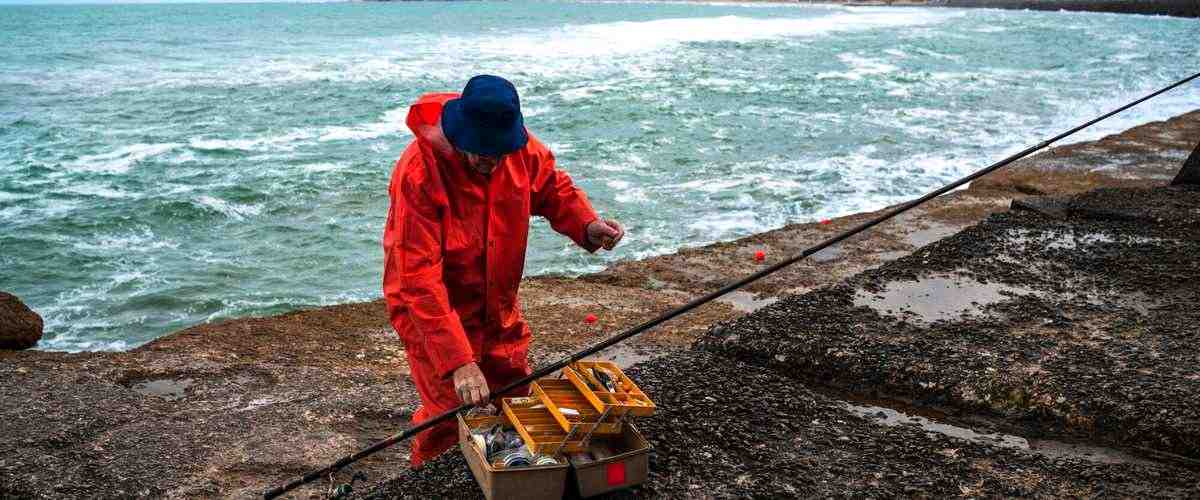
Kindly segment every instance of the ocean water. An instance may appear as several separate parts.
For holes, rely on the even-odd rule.
[[[580,273],[598,270],[613,260],[640,258],[805,221],[883,207],[910,198],[1199,68],[1196,20],[1101,14],[907,8],[856,8],[768,4],[514,2],[0,6],[0,289],[19,295],[47,320],[43,350],[126,350],[174,330],[205,322],[379,297],[382,256],[379,241],[387,206],[386,186],[393,161],[412,137],[402,124],[408,103],[425,91],[458,90],[470,75],[487,72],[508,76],[521,90],[528,126],[547,143],[604,215],[624,220],[630,233],[617,253],[589,257],[540,222],[535,224],[527,259],[528,273]],[[1189,86],[1076,137],[1088,139],[1200,107],[1200,87]]]

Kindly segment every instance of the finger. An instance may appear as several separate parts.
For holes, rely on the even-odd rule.
[[[486,406],[489,402],[490,391],[486,385],[485,385],[480,388],[479,395],[479,400],[478,405],[482,407],[482,406]]]
[[[614,226],[614,221],[608,220],[604,220],[602,227],[605,236],[611,237],[615,237],[619,232],[618,228]]]
[[[607,221],[614,230],[613,239],[614,243],[619,242],[625,233],[625,230],[622,224],[614,220]]]

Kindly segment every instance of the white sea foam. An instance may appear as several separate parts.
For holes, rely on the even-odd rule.
[[[1172,92],[1160,96],[1154,100],[1154,104],[1135,107],[1078,133],[1070,138],[1069,142],[1080,142],[1098,139],[1152,121],[1161,120],[1195,110],[1200,99],[1200,83],[1193,82]],[[1139,88],[1126,90],[1098,99],[1090,99],[1082,102],[1074,101],[1059,102],[1059,107],[1064,111],[1055,121],[1060,124],[1055,128],[1054,133],[1116,108],[1126,103],[1149,93],[1161,85],[1165,78],[1157,78],[1153,75],[1147,75]]]
[[[143,229],[139,231],[116,234],[106,234],[91,238],[79,238],[71,240],[72,247],[79,250],[97,252],[150,252],[163,249],[173,249],[179,247],[179,243],[174,241],[162,239],[157,236],[149,229]]]
[[[687,226],[695,236],[708,241],[713,241],[761,231],[762,227],[756,220],[756,210],[730,210],[712,214],[707,214],[692,221]]]
[[[557,156],[566,155],[574,152],[575,148],[573,144],[569,143],[551,143],[546,146],[552,151],[552,153]]]
[[[35,198],[37,196],[26,194],[21,194],[8,192],[4,191],[0,191],[0,203],[4,203],[13,202]]]
[[[39,343],[37,349],[50,351],[79,352],[91,352],[102,351],[115,352],[126,351],[132,348],[126,340],[99,340],[91,338],[85,330],[80,329],[75,332],[58,334],[44,338]],[[119,325],[111,324],[100,324],[91,326],[97,329],[111,328]],[[47,322],[46,331],[55,331],[55,327]]]
[[[389,135],[402,136],[412,135],[405,122],[409,107],[401,107],[386,111],[379,121],[355,126],[336,126],[326,127],[319,136],[318,141],[359,140],[373,139]]]
[[[958,55],[953,55],[941,53],[933,50],[921,47],[913,47],[912,50],[923,55],[953,61],[962,61],[962,56]]]
[[[138,195],[122,190],[113,188],[108,185],[93,183],[86,183],[82,184],[72,184],[62,189],[60,192],[100,198],[111,199],[131,198]]]
[[[259,311],[283,305],[293,304],[291,300],[280,298],[271,294],[252,294],[242,298],[222,300],[222,309],[210,314],[205,318],[204,322],[209,323],[220,319],[236,317],[244,314],[248,311]]]
[[[321,173],[341,170],[347,166],[343,164],[333,163],[316,163],[312,164],[306,164],[301,167],[303,171],[310,173]]]
[[[538,105],[531,106],[526,103],[522,103],[522,115],[527,118],[538,116],[553,110],[552,106],[536,106]]]
[[[25,210],[19,206],[13,206],[11,207],[7,207],[0,209],[0,221],[20,220],[21,216]]]
[[[156,144],[148,144],[138,143],[121,147],[111,152],[80,157],[73,165],[74,169],[93,172],[115,174],[124,174],[139,162],[165,153],[173,150],[182,145],[176,143]]]
[[[614,89],[611,85],[585,85],[583,86],[569,88],[558,92],[558,96],[562,99],[569,102],[589,99],[603,92],[610,91]]]
[[[411,47],[430,45],[428,37],[409,33],[371,40],[366,52],[353,51],[343,56],[275,56],[270,60],[234,59],[237,69],[209,68],[202,73],[127,74],[116,77],[102,73],[93,76],[106,82],[94,86],[111,88],[192,86],[198,83],[209,85],[258,85],[308,81],[335,81],[348,82],[409,80],[420,81],[460,79],[463,70],[460,60],[470,60],[494,73],[556,78],[581,75],[596,71],[618,70],[631,76],[650,76],[645,68],[656,64],[657,58],[623,56],[657,53],[668,58],[672,48],[691,43],[728,42],[749,42],[784,38],[818,36],[840,32],[927,25],[963,15],[955,11],[913,8],[903,12],[862,9],[830,9],[814,16],[765,18],[732,15],[566,25],[555,29],[507,30],[503,36],[492,33],[464,36],[442,36],[436,41],[437,51],[412,52]],[[581,99],[604,88],[577,88],[564,92],[565,99]],[[244,149],[245,144],[231,142],[221,148]],[[446,58],[447,52],[458,57]]]
[[[219,151],[224,150],[245,151],[268,150],[282,150],[287,151],[294,150],[301,143],[318,135],[314,130],[301,129],[277,135],[266,135],[255,137],[232,139],[208,138],[194,138],[189,141],[188,146],[193,149],[203,151]]]
[[[861,80],[865,77],[890,73],[896,71],[897,67],[879,60],[865,57],[850,53],[838,54],[838,59],[851,68],[843,72],[824,72],[817,74],[816,78],[820,80],[838,78],[856,81]]]
[[[199,197],[194,200],[196,204],[220,213],[232,219],[240,221],[252,216],[258,215],[261,211],[261,207],[257,205],[238,204],[214,197],[205,195]]]

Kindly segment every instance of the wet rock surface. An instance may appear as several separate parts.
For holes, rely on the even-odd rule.
[[[1200,311],[1195,307],[1200,293],[1200,191],[1166,188],[1103,189],[1066,199],[1064,219],[1029,211],[1016,211],[993,215],[984,222],[895,261],[820,291],[787,297],[757,312],[713,329],[699,344],[707,350],[780,370],[805,381],[827,383],[858,391],[910,396],[919,401],[1001,416],[1011,427],[1046,435],[1073,435],[1143,450],[1200,458],[1200,328]]]
[[[811,391],[784,374],[700,351],[678,353],[636,365],[629,373],[659,406],[659,413],[636,423],[654,447],[649,481],[642,487],[607,497],[777,497],[781,496],[864,497],[992,497],[1015,496],[1087,497],[1193,497],[1200,494],[1195,472],[1164,465],[1106,464],[1075,459],[1052,459],[1007,448],[982,445],[926,432],[910,426],[883,426],[845,410],[840,402]],[[419,471],[404,472],[363,495],[368,498],[482,498],[460,454],[451,452]]]
[[[42,318],[12,294],[0,291],[0,349],[20,350],[35,346],[42,336],[44,324]]]

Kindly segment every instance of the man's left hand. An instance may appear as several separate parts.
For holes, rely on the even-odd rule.
[[[606,250],[613,250],[624,236],[624,228],[620,223],[614,220],[598,219],[589,224],[586,229],[588,239],[592,244],[601,246]]]

